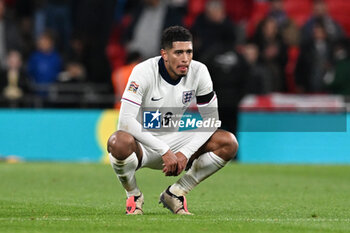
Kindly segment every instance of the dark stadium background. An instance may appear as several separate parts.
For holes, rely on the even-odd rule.
[[[32,161],[100,161],[106,159],[105,143],[108,137],[116,128],[120,96],[128,73],[136,63],[148,58],[146,54],[158,55],[159,48],[152,51],[137,50],[137,40],[133,37],[142,31],[140,20],[148,12],[162,6],[161,14],[156,14],[149,20],[160,24],[151,28],[159,33],[145,33],[145,39],[141,43],[143,48],[149,48],[148,43],[159,38],[161,29],[174,24],[180,24],[190,29],[194,36],[194,58],[208,65],[219,100],[219,110],[224,128],[237,134],[240,145],[238,157],[239,162],[306,163],[350,163],[349,150],[346,145],[350,138],[347,125],[350,78],[349,38],[350,32],[350,2],[346,0],[235,0],[217,1],[195,0],[171,0],[167,1],[149,0],[63,0],[1,0],[0,63],[0,159],[7,161],[27,160]],[[43,34],[53,41],[53,49],[46,53],[37,49],[37,43]],[[224,3],[224,12],[218,12],[216,23],[205,13],[207,8],[217,9]],[[35,65],[42,64],[50,66],[49,71],[41,76],[36,73]],[[53,59],[48,63],[41,62],[46,55]],[[323,3],[324,9],[315,9],[315,5]],[[12,65],[8,65],[8,57],[12,57]]]

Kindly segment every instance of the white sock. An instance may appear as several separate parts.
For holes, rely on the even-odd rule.
[[[127,197],[134,196],[139,196],[141,193],[136,183],[135,172],[137,168],[138,164],[138,160],[136,155],[137,154],[133,152],[129,157],[124,160],[119,160],[115,158],[109,153],[110,162],[119,180],[123,186],[126,191]]]
[[[177,196],[181,196],[185,195],[190,191],[197,185],[211,175],[226,165],[227,161],[224,160],[212,152],[208,152],[203,154],[197,159],[193,163],[190,169],[174,184],[170,188],[170,192]]]

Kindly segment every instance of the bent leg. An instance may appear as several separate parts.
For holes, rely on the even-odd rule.
[[[127,197],[142,195],[139,189],[137,186],[135,176],[135,172],[139,165],[142,159],[142,150],[140,146],[133,136],[126,132],[122,131],[117,131],[111,135],[108,141],[107,149],[109,153],[110,162],[119,180],[123,186],[126,191]]]
[[[217,130],[212,136],[190,159],[188,163],[189,170],[174,184],[170,188],[170,192],[178,196],[184,196],[202,181],[213,174],[220,169],[225,166],[227,162],[233,158],[236,154],[238,148],[238,144],[236,138],[232,133],[222,130]]]
[[[112,134],[108,140],[107,147],[108,152],[115,158],[119,160],[123,160],[130,156],[133,152],[135,152],[137,157],[140,162],[142,158],[142,150],[139,144],[135,139],[133,136],[126,132],[121,130],[118,130]]]
[[[198,158],[203,154],[207,152],[211,152],[213,153],[225,161],[229,161],[235,157],[238,149],[238,143],[235,136],[231,133],[227,131],[219,129],[209,138],[209,139],[206,143],[205,142],[196,153],[190,158],[188,167],[191,167],[190,166],[194,160]]]

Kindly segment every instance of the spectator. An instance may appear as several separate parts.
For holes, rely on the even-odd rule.
[[[66,51],[66,55],[65,60],[68,60],[68,62],[72,62],[72,61],[84,64],[86,64],[86,60],[85,47],[83,40],[80,36],[75,33],[71,35],[70,43],[68,51]]]
[[[225,12],[224,3],[220,0],[209,0],[205,6],[205,11],[197,17],[191,29],[194,39],[194,49],[196,52],[196,59],[201,61],[205,60],[206,53],[213,53],[210,51],[216,47],[216,46],[224,44],[230,49],[234,46],[236,37],[235,36],[235,27],[227,16]]]
[[[285,66],[285,72],[286,90],[290,93],[295,93],[296,91],[295,78],[295,69],[297,62],[299,54],[300,35],[300,31],[296,24],[292,21],[288,21],[287,23],[282,30],[282,36],[284,44],[288,47],[287,50],[287,54],[288,60]]]
[[[93,89],[89,87],[86,81],[86,69],[84,65],[85,58],[83,53],[84,51],[84,47],[81,40],[78,36],[74,35],[70,41],[70,50],[66,54],[64,65],[64,70],[58,74],[57,82],[49,87],[50,92],[48,98],[50,102],[50,107],[77,108],[82,106],[86,100],[86,96],[90,94],[93,95]],[[94,88],[97,85],[93,85]]]
[[[89,94],[90,88],[85,85],[86,72],[83,66],[79,63],[74,62],[70,62],[65,65],[64,70],[59,73],[58,77],[57,82],[53,83],[49,88],[48,98],[49,102],[49,107],[77,108],[82,106],[82,105],[86,99],[85,97]]]
[[[141,56],[139,52],[130,52],[127,56],[126,63],[127,64],[113,71],[112,76],[112,81],[114,89],[115,97],[116,98],[115,107],[119,109],[120,107],[121,102],[120,101],[130,75],[134,67],[140,62],[141,62]]]
[[[322,21],[323,24],[329,40],[333,42],[345,36],[341,27],[328,13],[327,6],[324,0],[314,0],[313,11],[313,13],[306,23],[302,28],[302,42],[308,41],[309,40],[313,37],[314,31],[314,26],[318,21]]]
[[[28,90],[28,81],[26,76],[22,68],[22,60],[21,55],[18,51],[12,50],[8,54],[6,61],[7,65],[5,69],[0,72],[0,90],[2,95],[6,100],[11,101],[17,101],[21,99]]]
[[[286,22],[281,30],[281,34],[283,42],[286,46],[291,47],[299,46],[300,42],[300,31],[298,27],[293,21],[289,20],[290,21],[286,21]]]
[[[40,36],[44,31],[49,30],[53,32],[56,39],[56,45],[57,49],[61,52],[67,50],[69,42],[69,38],[71,31],[72,23],[70,11],[70,7],[71,1],[69,0],[37,0],[37,8],[35,12],[35,29],[36,37]]]
[[[72,35],[71,37],[69,49],[66,53],[65,62],[65,70],[59,74],[59,82],[70,83],[82,82],[86,81],[86,65],[87,63],[86,58],[84,52],[84,45],[82,39],[77,35]]]
[[[243,55],[247,63],[248,63],[247,76],[246,92],[249,94],[254,94],[261,95],[270,93],[273,91],[272,82],[273,84],[272,75],[268,72],[270,71],[263,66],[259,60],[259,50],[257,46],[253,43],[248,42],[244,46],[242,50]]]
[[[35,9],[35,1],[38,1],[36,0],[17,0],[15,1],[16,21],[18,22],[18,26],[19,32],[22,42],[21,51],[22,57],[24,61],[28,60],[30,54],[35,48],[35,42],[33,30],[33,17]]]
[[[112,26],[113,21],[113,17],[116,1],[114,0],[105,0],[101,1],[91,0],[76,0],[73,1],[75,9],[74,14],[75,21],[74,22],[74,31],[80,36],[80,44],[84,60],[83,63],[86,69],[87,81],[98,84],[106,83],[110,86],[111,69],[105,52]],[[110,90],[112,93],[112,88]]]
[[[269,71],[272,77],[271,84],[273,92],[282,92],[286,91],[285,72],[285,67],[287,63],[288,58],[287,53],[287,47],[282,38],[281,33],[278,27],[277,21],[273,18],[267,17],[259,24],[256,32],[253,39],[254,43],[258,45],[261,60],[263,64]]]
[[[277,23],[279,27],[279,28],[283,28],[285,25],[289,20],[289,19],[286,13],[283,8],[283,1],[281,0],[270,0],[269,11],[267,15],[267,17],[274,18]]]
[[[216,91],[217,96],[220,101],[218,102],[220,119],[222,123],[220,127],[233,133],[237,133],[238,107],[240,101],[246,93],[247,71],[248,67],[243,57],[234,50],[233,45],[231,48],[224,44],[221,44],[212,49],[206,56],[206,60],[204,61],[208,68],[212,77],[213,84]]]
[[[0,68],[5,68],[6,66],[6,56],[8,52],[12,50],[16,50],[20,51],[22,43],[17,29],[14,23],[5,15],[6,9],[5,2],[4,0],[0,0]]]
[[[240,46],[245,44],[246,38],[246,30],[247,24],[250,18],[251,18],[254,11],[254,4],[255,0],[224,0],[225,10],[227,15],[234,24],[235,28],[235,43],[238,50]]]
[[[51,33],[45,32],[37,39],[37,51],[33,52],[29,59],[28,64],[28,73],[30,77],[31,82],[39,88],[43,88],[43,90],[37,90],[37,93],[45,96],[47,93],[47,89],[48,85],[56,81],[58,77],[58,75],[62,68],[62,63],[60,55],[55,51],[54,45],[54,41]]]
[[[182,10],[183,8],[178,6],[174,6],[170,4],[166,1],[158,0],[143,0],[141,4],[137,7],[133,13],[132,17],[132,21],[125,34],[123,39],[128,51],[140,51],[142,58],[148,58],[159,54],[161,33],[163,29],[169,26],[178,25],[182,25],[182,18],[184,13]]]
[[[70,62],[66,64],[65,69],[64,71],[60,73],[58,77],[58,81],[62,83],[80,83],[84,81],[85,81],[86,73],[84,68],[80,63],[74,62]]]
[[[335,63],[334,69],[333,76],[327,76],[330,78],[325,80],[328,86],[328,90],[332,93],[335,94],[350,95],[350,65],[349,46],[349,42],[346,38],[342,40],[337,42],[335,46],[333,51]]]
[[[301,45],[301,49],[296,68],[296,81],[297,87],[299,92],[303,92],[316,93],[325,92],[326,89],[324,79],[326,73],[331,70],[332,64],[332,45],[328,37],[325,26],[323,21],[319,20],[314,23],[313,28],[313,34],[311,39],[305,42]]]

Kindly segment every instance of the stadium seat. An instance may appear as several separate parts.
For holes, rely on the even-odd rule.
[[[326,0],[328,8],[328,10],[330,14],[343,28],[348,36],[350,36],[350,18],[349,14],[350,10],[350,1],[348,0]]]
[[[225,0],[224,3],[225,1],[226,12],[230,19],[234,21],[235,23],[239,23],[239,22],[248,20],[252,15],[253,13],[253,8],[255,0],[243,0],[245,1],[239,0]]]
[[[195,20],[198,15],[203,11],[205,6],[206,0],[188,0],[187,10],[187,14],[185,18],[184,19],[184,25],[187,27],[191,27]]]
[[[251,18],[248,20],[246,30],[247,37],[251,37],[253,35],[256,28],[256,27],[260,21],[264,18],[268,11],[269,5],[269,3],[264,1],[263,2],[257,1],[255,1],[253,7],[253,12]]]
[[[121,37],[123,32],[129,25],[131,21],[131,16],[129,15],[124,15],[122,19],[120,24],[119,25],[115,25],[112,29],[106,49],[106,53],[111,66],[112,70],[116,69],[121,66],[125,64],[126,53],[126,49],[121,43]]]
[[[310,0],[284,0],[284,8],[289,17],[300,27],[303,25],[310,16],[312,9],[312,1]]]
[[[126,52],[125,48],[118,42],[114,42],[110,41],[110,43],[108,43],[106,50],[107,56],[113,70],[116,69],[121,66],[124,65],[125,62]]]

